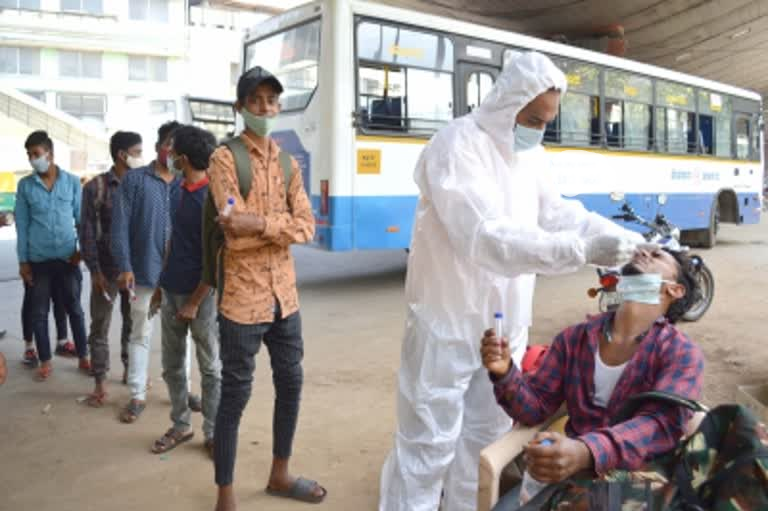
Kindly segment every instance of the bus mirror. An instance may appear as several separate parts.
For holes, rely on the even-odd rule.
[[[624,200],[625,194],[622,192],[613,191],[615,192],[611,192],[610,197],[613,202],[620,202]]]
[[[667,195],[662,193],[657,197],[658,204],[662,206],[666,204],[668,200],[668,196]]]

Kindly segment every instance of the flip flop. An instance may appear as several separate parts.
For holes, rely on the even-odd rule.
[[[161,454],[170,451],[179,445],[188,441],[194,436],[194,432],[190,431],[185,432],[181,432],[171,428],[163,435],[160,439],[156,440],[151,450],[152,453],[157,454]]]
[[[53,367],[49,365],[47,366],[40,366],[37,371],[35,379],[39,382],[44,382],[49,378],[53,371]]]
[[[103,407],[106,402],[106,399],[108,395],[107,391],[102,393],[92,393],[87,396],[85,402],[89,407],[99,408]]]
[[[287,498],[309,503],[321,503],[327,495],[327,490],[314,481],[298,477],[291,488],[287,490],[276,490],[269,487],[266,488],[266,493],[272,496]],[[323,492],[321,496],[316,496],[313,492],[315,488],[320,488]]]

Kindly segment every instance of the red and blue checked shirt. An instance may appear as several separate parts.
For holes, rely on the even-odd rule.
[[[527,426],[538,425],[554,414],[564,401],[569,417],[565,433],[586,443],[593,456],[595,472],[601,475],[613,469],[637,470],[650,460],[673,449],[679,442],[685,424],[692,414],[684,408],[652,402],[642,406],[631,420],[611,426],[611,418],[615,416],[629,396],[651,390],[663,391],[694,399],[701,395],[704,358],[699,347],[663,318],[657,320],[639,342],[639,347],[624,369],[605,409],[594,404],[595,357],[604,323],[612,320],[612,312],[567,329],[557,336],[536,372],[524,375],[513,365],[502,379],[492,378],[497,401],[512,418]]]

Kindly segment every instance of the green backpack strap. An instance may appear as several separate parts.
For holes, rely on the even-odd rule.
[[[238,136],[222,142],[233,154],[240,193],[243,201],[246,201],[251,189],[253,176],[252,174],[250,157],[246,146],[242,139]]]
[[[288,196],[288,191],[290,188],[290,183],[292,178],[293,168],[291,159],[291,155],[287,152],[281,150],[278,157],[281,168],[283,172],[284,177],[284,181],[286,189],[286,196]]]

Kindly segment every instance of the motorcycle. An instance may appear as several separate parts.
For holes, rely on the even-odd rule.
[[[625,201],[621,208],[621,214],[613,215],[613,219],[636,223],[650,229],[642,236],[650,243],[655,243],[668,250],[687,252],[690,248],[680,244],[680,230],[669,221],[661,212],[657,212],[653,221],[648,221],[635,212],[631,205]],[[712,303],[714,294],[714,278],[712,273],[699,255],[689,255],[693,267],[694,275],[700,287],[701,294],[682,319],[691,322],[699,320],[706,312]],[[600,287],[588,289],[588,295],[592,298],[599,297],[598,309],[602,312],[616,309],[621,302],[616,289],[620,276],[619,271],[614,269],[608,270],[597,268]],[[659,205],[663,206],[666,202],[666,197],[662,195],[659,199]]]

